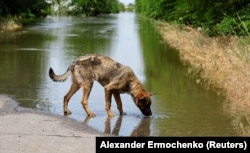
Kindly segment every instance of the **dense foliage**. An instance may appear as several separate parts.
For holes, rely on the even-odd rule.
[[[119,0],[72,0],[73,3],[76,7],[74,14],[78,14],[83,13],[87,15],[88,16],[95,16],[102,13],[119,13],[119,9],[121,6],[121,4],[117,1]]]
[[[49,14],[58,15],[72,15],[85,14],[88,16],[94,16],[103,13],[117,13],[121,10],[124,10],[125,8],[123,4],[118,2],[118,0],[0,0],[0,16],[5,16],[3,17],[9,16],[13,17],[14,16],[20,18],[31,18],[45,16]]]
[[[4,17],[8,16],[12,16],[24,18],[29,18],[45,16],[47,15],[49,8],[50,5],[44,0],[0,0],[0,16],[4,16]]]
[[[126,11],[129,12],[133,12],[134,10],[134,4],[133,3],[129,3],[126,8]]]
[[[196,27],[201,27],[207,32],[211,35],[225,34],[226,35],[230,34],[243,35],[249,34],[250,30],[250,0],[205,0],[207,1],[201,0],[135,0],[136,4],[136,11],[141,14],[152,18],[164,20],[170,22],[177,22],[183,24],[190,25]]]

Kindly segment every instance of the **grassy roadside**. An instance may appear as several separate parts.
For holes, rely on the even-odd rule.
[[[188,74],[191,77],[195,78],[197,83],[207,88],[214,89],[220,89],[221,93],[225,95],[229,101],[231,101],[230,107],[237,108],[241,108],[245,110],[249,110],[250,106],[250,46],[248,38],[230,37],[213,37],[213,38],[203,35],[201,31],[199,30],[188,27],[182,27],[162,22],[157,22],[157,26],[163,38],[169,45],[178,49],[180,53],[180,58],[185,64],[189,65]]]

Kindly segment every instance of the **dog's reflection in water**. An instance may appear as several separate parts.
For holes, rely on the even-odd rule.
[[[151,118],[149,117],[144,117],[142,116],[139,124],[134,129],[131,133],[130,136],[141,137],[151,136],[150,135],[150,124]],[[120,135],[120,130],[122,126],[122,121],[124,116],[123,115],[119,115],[115,123],[113,130],[111,128],[111,120],[116,118],[108,116],[105,122],[104,134],[105,133],[115,135]],[[92,117],[86,117],[85,121],[84,119],[84,124],[88,124],[88,123]],[[124,122],[123,124],[125,124]]]

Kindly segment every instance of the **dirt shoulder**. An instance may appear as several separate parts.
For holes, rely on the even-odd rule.
[[[18,24],[14,19],[0,19],[0,31],[12,30],[16,30],[22,28],[22,26],[19,22]]]
[[[68,152],[80,153],[84,152],[95,153],[95,136],[105,136],[101,133],[97,132],[86,125],[63,116],[52,115],[47,113],[38,111],[36,110],[23,108],[18,106],[17,102],[10,98],[4,95],[0,95],[0,122],[1,120],[0,129],[0,152],[17,153],[15,152],[24,153],[30,153],[51,152],[70,153]]]
[[[231,102],[231,107],[237,108],[240,107],[247,111],[250,107],[250,50],[249,52],[250,45],[241,38],[235,37],[213,37],[213,38],[203,35],[201,29],[193,29],[189,27],[179,27],[175,25],[171,25],[163,22],[158,22],[157,26],[164,40],[171,46],[178,49],[180,54],[180,57],[184,64],[186,64],[190,66],[187,73],[189,77],[193,77],[197,83],[207,88],[214,89],[224,95]]]

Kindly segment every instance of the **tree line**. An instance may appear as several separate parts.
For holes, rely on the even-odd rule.
[[[72,0],[73,5],[75,5],[74,13],[76,14],[80,14],[83,13],[87,15],[88,16],[95,16],[102,13],[106,14],[111,13],[119,13],[119,8],[121,7],[121,3],[118,2],[118,0]]]
[[[181,24],[189,25],[195,27],[200,27],[210,35],[249,35],[250,29],[250,0],[135,0],[135,6],[136,12],[149,17],[162,20],[169,22],[173,22]]]
[[[5,17],[10,16],[14,17],[13,16],[21,18],[32,18],[46,16],[50,14],[56,14],[56,11],[58,11],[60,15],[72,15],[85,14],[88,16],[95,16],[102,13],[117,13],[125,8],[123,4],[118,2],[118,0],[0,0],[0,16]]]
[[[9,16],[22,17],[27,17],[25,18],[33,17],[37,17],[46,16],[48,12],[49,7],[49,3],[48,3],[44,0],[0,0],[0,16],[5,17]]]

